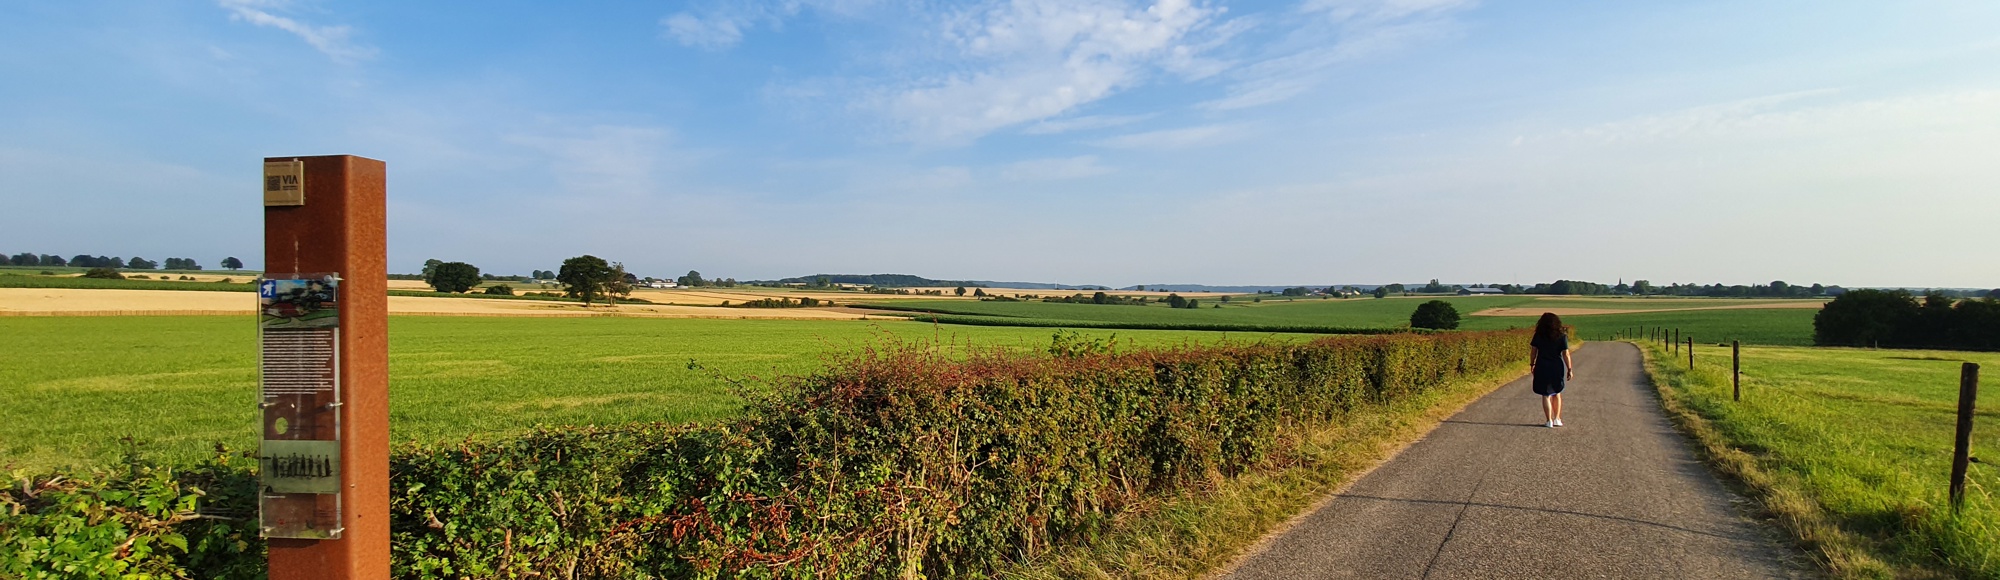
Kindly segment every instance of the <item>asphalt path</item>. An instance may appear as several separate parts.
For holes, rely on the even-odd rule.
[[[1221,577],[1233,580],[1371,578],[1783,578],[1806,576],[1767,526],[1743,517],[1740,502],[1696,457],[1664,416],[1635,347],[1625,343],[1589,343],[1573,354],[1576,377],[1565,392],[1564,427],[1544,428],[1538,399],[1525,377],[1471,404],[1411,446],[1264,543]]]

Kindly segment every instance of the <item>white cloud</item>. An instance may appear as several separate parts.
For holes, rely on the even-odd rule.
[[[1001,170],[1001,176],[1009,180],[1018,181],[1050,181],[1076,179],[1107,174],[1113,172],[1111,168],[1100,165],[1096,156],[1086,155],[1077,157],[1033,159],[1009,164]]]
[[[277,15],[271,11],[286,8],[286,3],[278,0],[219,0],[218,5],[228,11],[232,20],[248,22],[257,26],[275,28],[293,34],[337,62],[350,63],[368,59],[378,54],[376,48],[352,42],[353,30],[347,26],[314,26],[289,17]]]
[[[997,129],[1058,116],[1144,82],[1153,71],[1174,68],[1201,71],[1195,60],[1200,41],[1190,38],[1210,25],[1223,11],[1182,0],[1163,0],[1140,8],[1118,0],[1073,1],[1015,0],[966,10],[946,17],[942,32],[956,63],[953,72],[892,83],[880,91],[868,106],[898,122],[908,139],[923,142],[957,143],[977,138]]]
[[[1092,145],[1117,149],[1151,149],[1155,150],[1176,149],[1210,146],[1237,140],[1247,135],[1247,128],[1238,124],[1214,124],[1193,127],[1136,133],[1092,141]]]

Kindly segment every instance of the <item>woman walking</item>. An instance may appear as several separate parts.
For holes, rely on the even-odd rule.
[[[1573,364],[1569,351],[1566,333],[1559,317],[1550,311],[1542,315],[1538,321],[1530,345],[1532,385],[1534,393],[1541,395],[1546,427],[1561,427],[1563,423],[1561,417],[1562,407],[1561,394],[1568,380],[1573,379]]]

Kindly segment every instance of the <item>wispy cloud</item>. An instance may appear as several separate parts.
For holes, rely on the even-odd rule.
[[[345,25],[315,26],[290,17],[274,14],[283,11],[288,7],[288,3],[281,0],[219,0],[218,5],[228,11],[232,20],[247,22],[257,26],[274,28],[293,34],[337,62],[351,63],[369,59],[378,54],[376,48],[352,41],[353,30]]]
[[[1243,109],[1282,102],[1314,90],[1325,82],[1328,71],[1338,66],[1452,35],[1456,29],[1455,14],[1477,6],[1474,0],[1309,0],[1298,8],[1300,22],[1291,42],[1275,46],[1268,56],[1235,69],[1229,75],[1233,80],[1224,97],[1203,103],[1204,108],[1219,110]]]
[[[1077,179],[1107,174],[1113,172],[1111,168],[1100,165],[1096,156],[1086,155],[1073,157],[1036,159],[1018,162],[1007,165],[1000,172],[1002,177],[1015,181],[1049,181]]]
[[[1119,149],[1149,149],[1154,150],[1181,149],[1216,145],[1237,140],[1247,136],[1248,130],[1243,124],[1213,124],[1185,128],[1151,131],[1124,135],[1093,141],[1089,144],[1101,147]]]
[[[876,0],[734,0],[726,2],[714,2],[667,16],[659,20],[663,36],[686,46],[710,50],[725,50],[740,44],[747,32],[759,26],[782,30],[785,20],[807,11],[849,18],[862,13],[880,3]]]
[[[1069,118],[1044,120],[1027,126],[1020,131],[1025,134],[1038,135],[1047,135],[1121,126],[1152,118],[1155,115],[1093,115]]]
[[[1197,38],[1223,11],[1184,0],[1163,0],[1143,7],[1116,0],[1074,1],[1018,0],[984,5],[945,16],[942,35],[954,65],[947,74],[927,75],[886,83],[866,106],[896,122],[907,140],[958,144],[1010,126],[1052,118],[1143,83],[1155,72],[1183,69],[1200,72],[1194,63],[1202,40]]]
[[[720,15],[698,16],[691,13],[683,12],[661,19],[664,34],[686,46],[715,50],[731,47],[741,42],[743,35],[742,29],[749,25],[748,21],[732,15]]]

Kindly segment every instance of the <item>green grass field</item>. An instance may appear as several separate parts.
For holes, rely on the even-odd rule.
[[[2000,369],[2000,353],[1818,348],[1753,347],[1744,349],[1744,401],[1731,402],[1728,349],[1698,343],[1695,374],[1679,372],[1687,362],[1655,353],[1654,359],[1677,399],[1709,422],[1728,446],[1745,451],[1768,503],[1777,512],[1800,511],[1792,520],[1811,523],[1817,518],[1840,530],[1824,544],[1838,575],[1857,577],[2000,577],[2000,487],[2000,471],[1985,463],[1974,464],[1969,476],[1969,498],[1964,515],[1952,516],[1946,498],[1961,361],[1975,362],[1987,369]],[[2000,449],[2000,399],[1989,372],[1974,427],[1973,456],[1993,457]]]
[[[1152,325],[1227,325],[1274,328],[1308,326],[1347,328],[1383,328],[1407,324],[1410,313],[1425,300],[1440,299],[1452,304],[1462,313],[1462,329],[1481,330],[1527,327],[1536,322],[1534,316],[1515,317],[1469,316],[1473,312],[1490,308],[1587,308],[1631,311],[1626,313],[1570,316],[1563,318],[1585,338],[1603,338],[1624,330],[1643,326],[1677,328],[1699,340],[1740,340],[1750,344],[1811,345],[1813,309],[1661,310],[1708,306],[1771,303],[1782,301],[1691,298],[1602,298],[1499,296],[1495,297],[1401,297],[1382,299],[1267,299],[1260,303],[1233,299],[1230,305],[1218,308],[1174,309],[1159,305],[1143,306],[949,300],[906,300],[886,304],[899,308],[996,319],[990,322],[1058,326],[1078,323]]]
[[[1048,346],[1051,329],[938,326],[909,322],[591,318],[391,317],[391,408],[394,439],[402,442],[507,434],[539,424],[611,424],[642,421],[696,421],[734,413],[739,401],[724,378],[806,373],[819,367],[824,354],[857,349],[883,337],[1038,350]],[[113,459],[121,436],[136,435],[164,460],[193,458],[218,440],[239,448],[253,443],[256,353],[254,324],[250,317],[185,316],[181,317],[0,317],[0,349],[9,360],[0,370],[0,463],[35,469]],[[1120,340],[1137,346],[1220,340],[1218,332],[1116,331]],[[1294,339],[1283,336],[1231,333],[1229,340]],[[707,371],[689,370],[689,359],[698,360]]]

